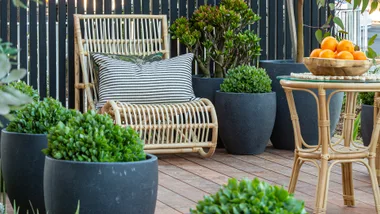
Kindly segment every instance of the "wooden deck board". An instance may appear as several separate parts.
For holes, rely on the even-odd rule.
[[[164,186],[163,193],[158,194],[162,197],[164,196],[172,198],[163,202],[166,206],[168,206],[175,210],[185,213],[189,213],[189,208],[194,208],[197,201],[202,199],[204,195],[216,192],[221,185],[225,184],[230,177],[235,177],[239,179],[245,177],[252,178],[257,177],[271,184],[280,185],[287,187],[289,182],[289,178],[293,162],[293,153],[290,151],[276,150],[269,146],[266,152],[260,155],[255,156],[251,155],[241,156],[229,155],[222,149],[218,149],[214,156],[208,159],[201,158],[196,154],[159,155],[159,169],[160,173],[159,178],[160,187],[159,192]],[[347,207],[343,205],[341,181],[341,171],[340,166],[334,166],[330,180],[327,213],[342,213],[346,214],[353,213],[357,214],[362,213],[371,214],[375,212],[372,190],[368,174],[365,171],[365,167],[359,164],[355,164],[354,169],[354,179],[356,207]],[[317,177],[316,168],[310,164],[306,164],[302,167],[295,195],[299,199],[304,200],[307,210],[311,213],[314,206]],[[159,208],[161,205],[157,205],[156,214],[165,214]],[[194,205],[185,209],[184,205],[188,203]],[[185,200],[185,202],[177,202],[178,199]],[[168,194],[173,194],[176,196],[165,196]]]

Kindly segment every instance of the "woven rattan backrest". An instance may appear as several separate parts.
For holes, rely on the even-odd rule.
[[[78,110],[80,101],[79,89],[85,89],[85,94],[88,102],[85,108],[94,109],[97,99],[97,76],[93,73],[88,59],[89,53],[100,53],[124,55],[133,55],[144,56],[161,52],[164,59],[169,58],[167,16],[165,15],[88,15],[74,14],[75,38],[75,51],[77,55],[75,73],[76,81],[76,107]],[[79,62],[80,60],[80,67],[82,71],[82,83],[79,82]]]

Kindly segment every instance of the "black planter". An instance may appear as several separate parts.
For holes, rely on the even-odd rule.
[[[56,160],[46,156],[44,178],[44,188],[46,209],[48,213],[61,214],[75,213],[77,206],[79,200],[80,202],[80,214],[93,214],[97,213],[106,214],[135,214],[139,213],[149,214],[153,214],[155,210],[157,196],[158,178],[158,168],[157,157],[152,155],[147,155],[147,160],[135,162],[113,163],[96,163]]]
[[[294,143],[294,134],[287,101],[284,90],[276,76],[285,75],[290,75],[290,73],[302,73],[309,72],[303,64],[290,61],[270,60],[260,61],[260,67],[265,68],[272,81],[272,89],[277,95],[277,104],[276,119],[271,138],[270,137],[272,143],[275,148],[280,149],[293,150],[295,146]],[[307,92],[297,91],[293,91],[295,101],[300,123],[302,136],[306,143],[310,145],[318,145],[318,123],[316,102],[313,96]],[[331,136],[334,132],[339,119],[342,106],[343,97],[343,93],[338,93],[333,96],[330,103],[330,118]],[[327,91],[328,96],[332,91]],[[314,90],[312,91],[316,92],[318,91]]]
[[[38,209],[39,213],[45,213],[43,189],[43,177],[45,157],[41,150],[47,147],[47,137],[43,134],[28,134],[8,132],[2,129],[1,144],[2,169],[8,196],[13,205],[14,200],[16,202],[16,206],[20,208],[20,213],[27,213],[28,209],[30,214],[32,210],[30,204],[31,203],[35,211]]]
[[[260,154],[264,151],[271,135],[274,124],[276,111],[276,96],[275,92],[269,93],[252,94],[246,93],[228,93],[216,91],[215,103],[218,116],[219,128],[221,138],[227,151],[232,154]]]
[[[210,99],[209,100],[215,105],[215,95],[216,91],[220,90],[220,84],[222,84],[224,80],[224,78],[205,78],[201,76],[197,75],[196,75],[192,77],[192,84],[194,92],[196,96],[197,97]],[[218,138],[217,148],[224,148],[224,147],[221,139],[219,135]],[[218,114],[217,117],[219,118]],[[217,132],[220,133],[220,131]]]
[[[363,140],[363,144],[367,147],[370,143],[371,138],[373,129],[373,119],[374,107],[371,105],[365,105],[363,104],[361,108],[361,135]]]
[[[220,84],[222,84],[224,79],[225,78],[205,78],[197,75],[192,77],[192,83],[194,92],[197,97],[206,98],[210,100],[214,105],[215,103],[215,92],[220,89]]]

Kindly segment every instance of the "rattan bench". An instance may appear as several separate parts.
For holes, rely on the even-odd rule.
[[[98,101],[98,90],[97,77],[90,66],[89,53],[95,52],[100,53],[124,55],[135,55],[144,56],[156,53],[163,53],[163,59],[169,58],[167,19],[165,15],[85,15],[75,14],[74,18],[75,32],[75,108],[79,109],[81,105],[81,96],[83,91],[83,111],[94,109]],[[129,126],[138,131],[145,144],[145,151],[153,154],[164,153],[174,153],[197,152],[204,157],[210,157],[214,153],[217,140],[217,118],[213,104],[208,99],[200,99],[195,101],[180,103],[156,104],[139,104],[121,103],[116,100],[107,102],[99,112],[111,115],[114,119],[115,123],[124,126]]]

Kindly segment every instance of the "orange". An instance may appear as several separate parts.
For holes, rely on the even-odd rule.
[[[354,56],[348,51],[343,51],[339,52],[336,58],[338,59],[349,60],[354,60]]]
[[[360,51],[355,51],[353,54],[355,60],[367,60],[367,58],[364,52]]]
[[[322,58],[335,58],[335,54],[332,50],[328,49],[324,50],[323,49],[320,53],[319,57]]]
[[[354,51],[354,46],[352,42],[348,40],[343,40],[339,42],[337,47],[337,51],[339,52],[343,51],[347,51],[351,53],[355,52]]]
[[[320,52],[323,50],[319,49],[315,49],[311,52],[310,57],[318,58],[320,54]]]
[[[321,49],[326,50],[328,49],[332,51],[336,51],[337,45],[338,45],[338,41],[333,37],[331,36],[329,36],[325,38],[322,41],[321,45]]]

